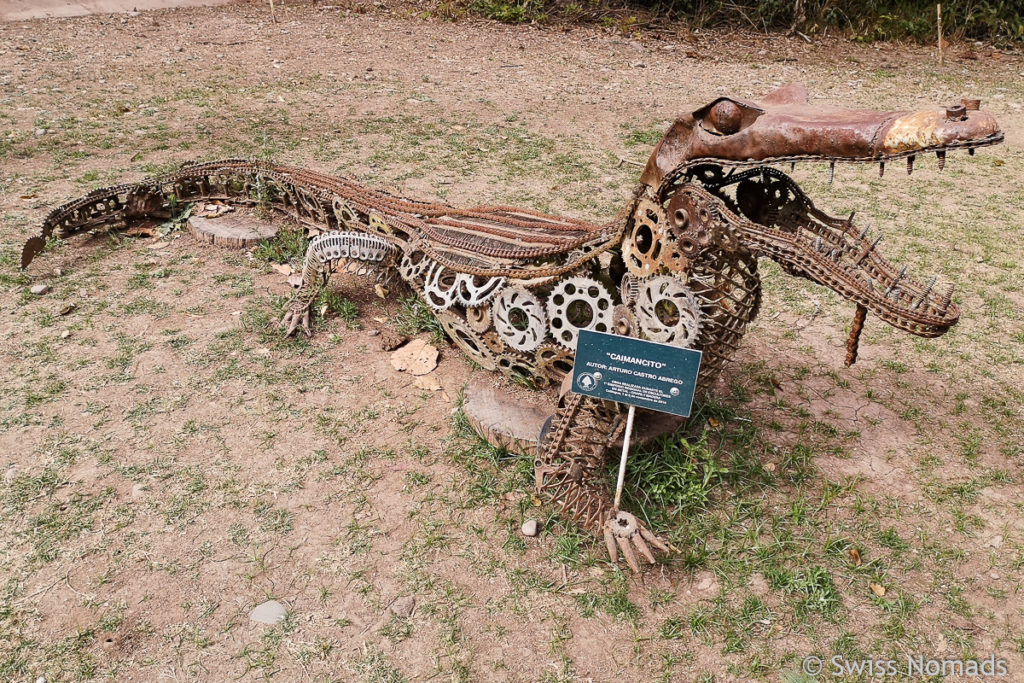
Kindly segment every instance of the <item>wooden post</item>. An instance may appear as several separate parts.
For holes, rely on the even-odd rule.
[[[941,4],[937,4],[937,23],[938,45],[939,65],[944,67],[944,50],[942,32],[942,23]]]

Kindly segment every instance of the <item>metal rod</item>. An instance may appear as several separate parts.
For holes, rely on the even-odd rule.
[[[623,445],[621,458],[619,468],[614,501],[614,509],[618,510],[620,505],[621,495],[623,487],[627,461],[635,414],[636,407],[631,404],[628,410],[627,419],[623,440]]]

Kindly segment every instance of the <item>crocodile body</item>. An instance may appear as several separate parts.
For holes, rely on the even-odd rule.
[[[702,350],[697,392],[707,392],[738,345],[761,303],[760,258],[771,258],[790,273],[831,288],[857,306],[846,361],[853,363],[864,318],[869,311],[893,326],[919,336],[938,337],[959,320],[951,289],[915,281],[880,256],[877,238],[848,218],[835,218],[817,209],[790,177],[770,164],[799,161],[880,163],[902,159],[933,151],[943,164],[946,151],[999,143],[1003,137],[992,117],[961,105],[938,111],[891,113],[809,107],[803,89],[789,85],[765,97],[760,104],[724,97],[679,118],[654,151],[629,205],[617,221],[600,225],[503,206],[464,208],[394,196],[350,180],[289,166],[240,160],[190,164],[159,178],[102,189],[57,208],[44,220],[42,233],[26,244],[21,265],[26,268],[52,235],[66,236],[85,230],[123,226],[137,219],[168,216],[184,204],[212,200],[268,208],[295,219],[313,234],[304,264],[302,285],[286,310],[281,324],[289,336],[300,328],[310,334],[310,309],[320,289],[337,268],[401,278],[431,307],[450,339],[476,364],[537,386],[557,384],[571,371],[579,329],[594,329]],[[585,527],[603,536],[614,560],[620,551],[633,568],[666,546],[629,515],[613,508],[607,491],[596,482],[623,425],[620,407],[567,393],[540,442],[535,466],[537,490]]]

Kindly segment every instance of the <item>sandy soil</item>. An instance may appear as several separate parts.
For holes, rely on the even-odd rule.
[[[1019,603],[1024,537],[1022,495],[1022,189],[1005,181],[1024,173],[1021,59],[979,46],[957,46],[943,71],[926,48],[728,34],[633,36],[594,28],[552,29],[432,20],[425,7],[348,3],[329,7],[285,7],[274,25],[263,6],[190,9],[0,23],[0,209],[2,216],[0,470],[4,471],[0,677],[12,680],[226,680],[776,680],[810,654],[1003,657],[1023,676],[1024,624]],[[905,109],[977,95],[1006,127],[1007,145],[951,160],[944,175],[921,160],[913,176],[841,167],[831,189],[821,169],[796,169],[801,185],[838,214],[857,209],[888,228],[887,253],[958,283],[965,317],[954,333],[934,342],[911,339],[870,320],[857,367],[841,368],[849,305],[766,266],[767,304],[719,391],[711,428],[728,436],[716,456],[731,469],[705,503],[678,517],[669,532],[682,553],[636,578],[611,566],[590,539],[531,502],[529,462],[497,459],[452,426],[459,392],[473,371],[450,347],[442,348],[441,393],[423,392],[392,368],[372,331],[393,328],[399,305],[381,302],[357,279],[339,283],[361,311],[356,326],[332,317],[311,342],[282,342],[262,327],[288,289],[280,275],[244,254],[199,248],[182,234],[163,242],[83,237],[43,255],[25,276],[17,271],[17,251],[50,207],[97,186],[134,179],[193,158],[262,155],[453,203],[510,202],[597,220],[610,220],[624,203],[652,143],[678,111],[724,93],[752,98],[790,80],[805,83],[818,102]],[[291,613],[278,627],[250,623],[250,609],[273,597]],[[517,531],[525,518],[539,518],[545,531],[535,540]],[[413,613],[393,613],[397,598],[415,596]],[[27,294],[39,282],[51,285],[46,297]]]

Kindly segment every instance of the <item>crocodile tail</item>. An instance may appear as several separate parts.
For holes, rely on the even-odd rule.
[[[27,240],[22,250],[21,269],[26,269],[37,255],[43,251],[51,237],[56,233],[62,237],[101,227],[109,228],[123,226],[127,221],[142,218],[168,217],[170,210],[160,184],[149,178],[138,183],[124,184],[97,189],[82,197],[68,202],[52,210],[42,222],[40,234]]]

